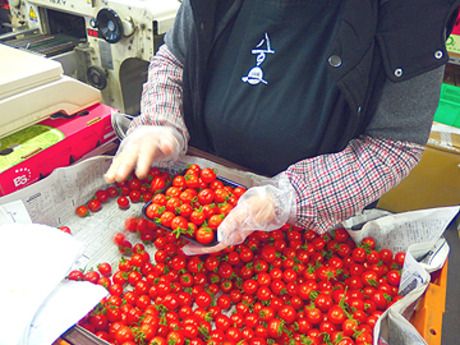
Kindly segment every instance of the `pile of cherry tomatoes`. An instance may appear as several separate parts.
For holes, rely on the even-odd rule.
[[[155,222],[140,218],[128,218],[125,222],[125,230],[139,233],[139,238],[155,245],[156,251],[148,250],[141,241],[134,244],[119,236],[117,246],[124,241],[129,243],[129,256],[125,256],[116,264],[102,263],[93,271],[72,271],[68,279],[89,281],[105,286],[110,293],[80,324],[101,338],[118,345],[146,344],[150,345],[197,344],[253,345],[264,344],[359,345],[372,344],[374,326],[379,316],[392,304],[399,300],[398,289],[405,253],[394,253],[388,249],[378,249],[373,238],[367,237],[356,245],[344,229],[336,229],[326,234],[319,235],[312,231],[287,225],[272,232],[256,232],[249,236],[244,243],[214,254],[188,257],[180,250],[186,241],[161,228]],[[167,201],[173,198],[166,193],[152,193],[151,200],[161,194]]]
[[[215,244],[217,238],[216,233],[218,227],[225,217],[237,203],[240,196],[244,193],[245,189],[239,186],[225,185],[221,180],[217,179],[216,173],[210,168],[201,169],[198,165],[194,164],[187,169],[184,174],[175,175],[172,179],[172,185],[166,189],[164,193],[156,193],[152,200],[145,209],[146,216],[157,224],[171,230],[177,238],[184,236],[188,237],[203,245]]]
[[[76,208],[76,214],[82,218],[102,209],[102,205],[111,199],[117,197],[118,206],[122,209],[128,209],[131,203],[146,202],[145,215],[158,225],[172,231],[176,237],[185,236],[203,245],[211,245],[216,243],[217,239],[216,230],[225,217],[236,205],[240,196],[247,190],[240,186],[227,184],[218,179],[213,169],[209,168],[202,169],[196,164],[191,164],[184,173],[173,176],[156,168],[151,169],[148,180],[140,180],[133,177],[128,181],[119,183],[104,190],[98,190],[89,202]]]

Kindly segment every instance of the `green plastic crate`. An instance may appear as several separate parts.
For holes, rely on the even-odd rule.
[[[459,128],[460,128],[460,87],[448,84],[443,83],[441,89],[441,95],[438,107],[436,112],[434,116],[434,120],[441,123]]]

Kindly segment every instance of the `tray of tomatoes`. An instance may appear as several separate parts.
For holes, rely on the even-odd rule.
[[[219,176],[210,168],[202,168],[196,164],[192,164],[184,172],[175,174],[172,178],[170,186],[156,193],[150,201],[144,205],[142,212],[145,217],[162,228],[172,232],[178,238],[183,238],[194,243],[206,246],[212,246],[217,244],[217,229],[226,216],[236,205],[241,195],[246,191],[245,187],[235,182]]]

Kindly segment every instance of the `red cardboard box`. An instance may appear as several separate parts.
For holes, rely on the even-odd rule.
[[[50,174],[55,168],[68,166],[98,146],[113,139],[115,135],[111,123],[111,114],[112,108],[102,104],[97,104],[69,117],[57,114],[46,120],[0,139],[0,196],[8,194],[33,183]]]

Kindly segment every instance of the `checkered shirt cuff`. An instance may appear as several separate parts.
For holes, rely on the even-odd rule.
[[[347,147],[339,153],[322,155],[301,161],[289,167],[286,173],[296,192],[296,224],[307,229],[312,229],[319,233],[323,233],[360,211],[366,206],[380,198],[383,194],[398,184],[420,160],[423,150],[422,146],[412,143],[373,138],[367,135],[351,141]]]

